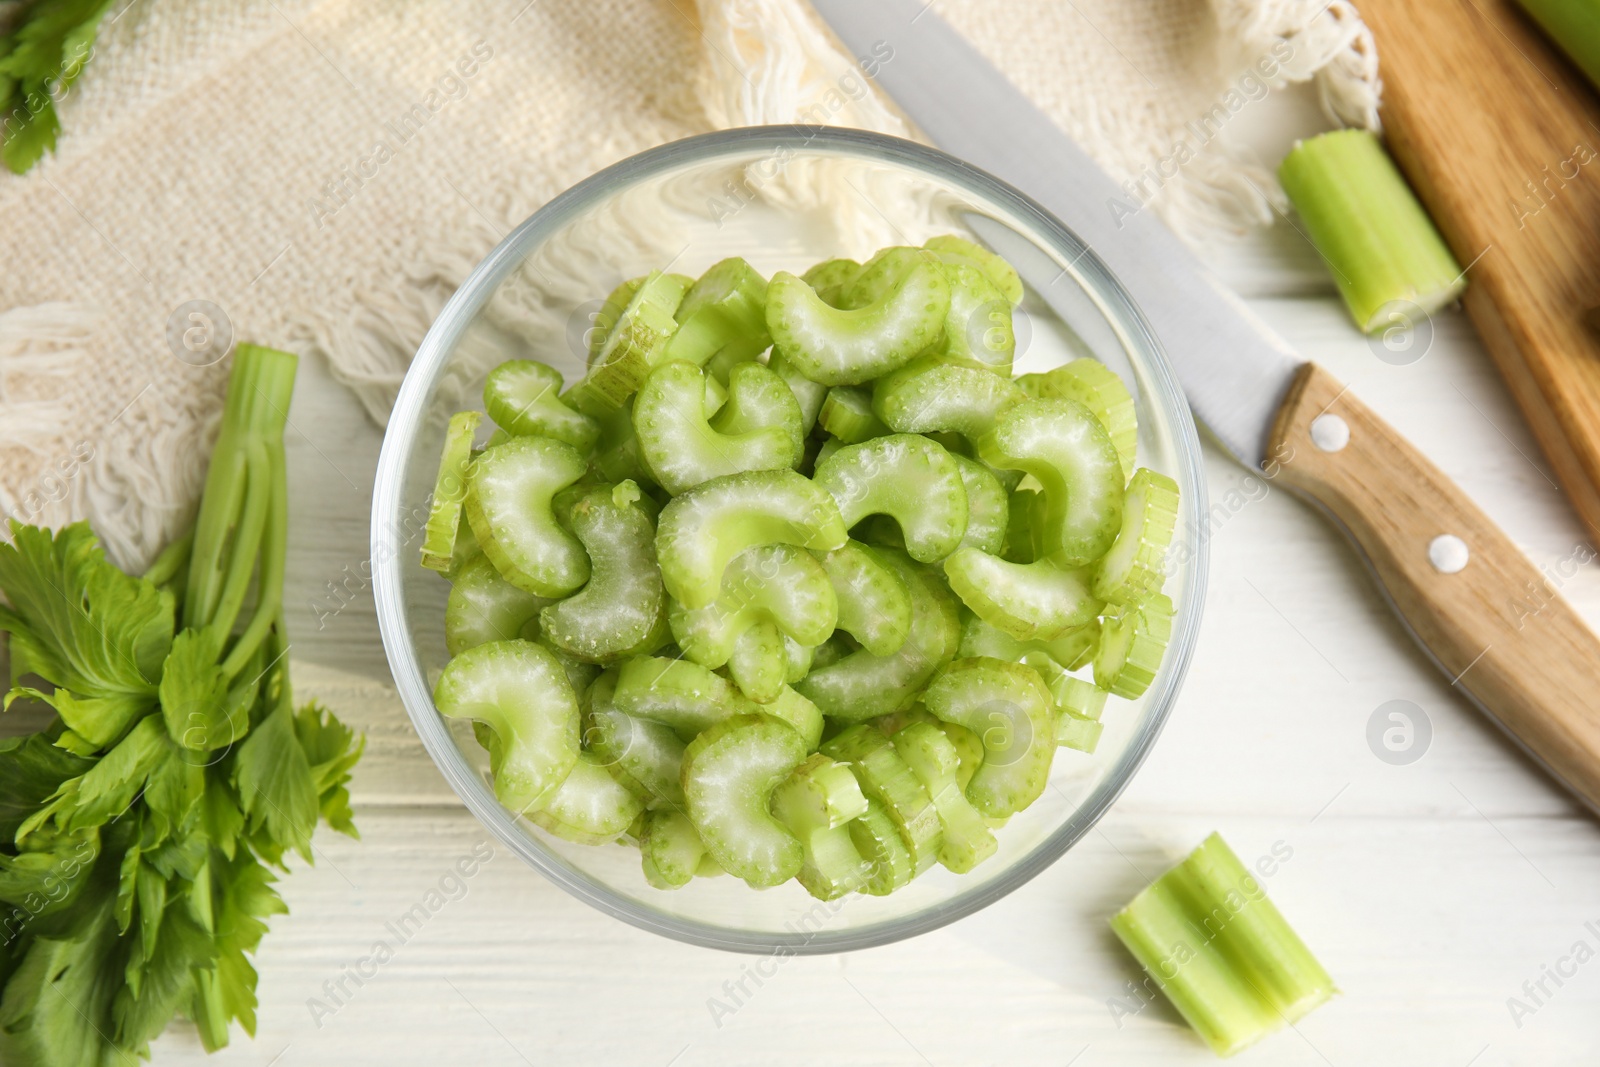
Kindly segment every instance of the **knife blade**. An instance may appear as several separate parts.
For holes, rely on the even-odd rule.
[[[1445,475],[1323,369],[1300,358],[1266,330],[1153,213],[1144,209],[1041,111],[932,10],[932,0],[813,0],[813,5],[852,54],[893,57],[877,64],[876,81],[935,145],[1025,192],[1077,233],[1129,292],[1162,343],[1197,417],[1237,459],[1313,502],[1349,537],[1402,622],[1455,686],[1578,798],[1600,813],[1600,709],[1589,698],[1600,689],[1600,643],[1549,581]]]

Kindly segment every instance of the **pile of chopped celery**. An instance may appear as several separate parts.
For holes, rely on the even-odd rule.
[[[538,360],[508,360],[487,376],[483,406],[495,427],[479,448],[482,414],[462,411],[449,423],[422,560],[453,582],[444,626],[450,659],[434,691],[442,715],[473,720],[501,803],[557,836],[582,843],[635,843],[650,884],[667,889],[725,870],[760,888],[794,879],[819,898],[894,891],[937,862],[963,873],[996,852],[995,829],[1042,794],[1057,747],[1093,752],[1107,694],[1136,699],[1153,681],[1170,634],[1173,605],[1160,591],[1176,517],[1177,485],[1137,463],[1134,401],[1116,375],[1089,358],[1040,374],[1013,375],[1012,313],[1023,284],[1005,260],[959,237],[940,237],[921,247],[888,247],[863,264],[841,258],[767,279],[741,258],[722,260],[698,279],[658,272],[623,283],[599,312],[587,376],[563,393],[563,376]]]

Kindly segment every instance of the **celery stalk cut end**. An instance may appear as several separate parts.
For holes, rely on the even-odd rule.
[[[1266,895],[1260,883],[1216,832],[1212,834],[1184,860],[1155,881],[1109,921],[1113,930],[1189,1024],[1219,1056],[1229,1056],[1283,1026],[1291,1025],[1338,992],[1332,979]]]

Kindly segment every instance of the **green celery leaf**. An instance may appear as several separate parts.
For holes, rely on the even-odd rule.
[[[275,862],[291,847],[311,862],[310,842],[319,813],[319,798],[305,751],[297,740],[294,715],[288,704],[282,704],[262,720],[235,752],[234,777],[250,830],[268,857]]]
[[[6,104],[1,155],[9,168],[19,175],[31,167],[46,149],[53,149],[60,124],[54,107],[54,97],[75,82],[88,60],[100,20],[116,0],[37,0],[23,16],[23,20],[9,40],[11,47],[0,53],[0,77],[11,84],[0,84],[0,97]]]
[[[244,815],[234,798],[233,791],[222,776],[224,772],[211,768],[207,768],[207,785],[201,799],[198,833],[207,839],[230,861],[234,857],[239,836],[244,828]]]
[[[63,782],[87,772],[92,763],[55,746],[45,734],[37,734],[0,740],[0,841],[12,841],[24,821],[50,798]]]
[[[27,849],[15,855],[0,854],[0,900],[19,909],[23,919],[34,919],[70,908],[78,901],[88,883],[100,850],[98,829],[91,828],[67,834],[41,830],[30,836]],[[13,937],[13,915],[0,924],[0,937]]]
[[[220,666],[221,644],[210,629],[185,629],[176,636],[162,668],[159,696],[169,735],[181,747],[198,752],[209,752],[230,747],[244,736],[249,727],[249,714],[256,697],[256,685],[251,681],[230,690],[227,677]]]
[[[161,916],[158,935],[152,941],[153,952],[143,955],[144,942],[135,938],[130,944],[130,972],[134,958],[140,961],[138,983],[127,982],[117,991],[112,1007],[115,1030],[112,1036],[119,1046],[142,1050],[167,1027],[180,1008],[187,1006],[194,993],[194,970],[212,966],[217,957],[217,946],[207,932],[181,907],[167,907]]]
[[[25,821],[19,831],[19,837],[38,829],[53,818],[61,829],[72,830],[101,825],[128,810],[154,771],[166,760],[176,758],[158,714],[150,714],[140,721],[128,735],[83,775],[63,782],[46,805]]]
[[[322,816],[332,829],[358,839],[359,833],[354,826],[347,784],[351,778],[351,773],[364,751],[365,736],[357,740],[352,730],[346,726],[330,711],[314,700],[300,708],[295,720],[296,734],[309,762]]]
[[[150,773],[144,794],[144,802],[150,814],[159,820],[165,836],[169,834],[176,835],[186,829],[190,819],[195,813],[205,788],[204,768],[193,762],[194,754],[181,752],[167,741],[168,756],[156,765]]]
[[[244,849],[238,856],[219,868],[221,899],[216,918],[216,939],[219,950],[217,972],[221,987],[221,1006],[227,1018],[237,1019],[251,1037],[255,1034],[257,1001],[256,992],[257,974],[250,961],[267,929],[266,920],[274,915],[287,914],[288,909],[273,887],[276,879],[271,870]]]
[[[123,946],[118,943],[110,898],[98,899],[84,915],[76,937],[69,940],[36,938],[0,997],[0,1062],[19,1067],[138,1067],[134,1055],[110,1045],[113,1028],[112,1005],[122,983],[120,958]]]
[[[0,585],[12,607],[0,610],[0,629],[11,632],[13,647],[20,646],[31,667],[50,682],[71,692],[72,701],[56,707],[72,731],[104,746],[117,738],[135,718],[155,702],[160,669],[173,641],[174,605],[172,598],[144,580],[124,574],[106,560],[98,542],[86,523],[72,524],[53,536],[49,531],[12,522],[14,544],[0,544]]]

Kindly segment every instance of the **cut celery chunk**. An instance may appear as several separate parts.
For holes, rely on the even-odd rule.
[[[665,809],[646,812],[639,842],[643,872],[649,884],[658,889],[676,889],[690,883],[706,856],[706,849],[689,817],[678,810]]]
[[[831,576],[823,564],[803,549],[782,543],[752,547],[734,558],[725,569],[717,599],[703,608],[691,609],[674,602],[669,609],[669,622],[675,639],[687,658],[713,669],[727,663],[741,634],[762,623],[771,623],[783,635],[808,648],[821,643],[833,632],[838,614],[838,602]],[[792,654],[786,647],[781,650],[786,681]]]
[[[965,791],[968,798],[983,815],[1001,819],[1029,806],[1045,789],[1055,746],[1055,718],[1050,693],[1034,669],[1018,663],[989,658],[958,659],[941,670],[922,695],[925,706],[937,718],[963,726],[977,734],[983,743],[984,758]]]
[[[835,258],[815,265],[802,275],[801,279],[813,288],[824,302],[832,307],[842,307],[841,298],[843,290],[861,273],[862,264],[846,258]]]
[[[504,579],[533,595],[562,598],[580,588],[589,579],[589,561],[580,542],[558,523],[551,504],[556,493],[582,477],[586,466],[580,454],[568,444],[541,437],[517,437],[485,450],[478,458],[468,485],[465,507],[475,537]]]
[[[943,830],[938,856],[940,863],[956,873],[966,873],[997,850],[997,842],[982,816],[966,798],[960,776],[960,756],[955,746],[938,726],[928,722],[914,722],[892,736],[893,747],[929,792]]]
[[[832,495],[846,526],[852,526],[868,515],[885,514],[897,520],[909,554],[920,562],[934,562],[950,554],[960,543],[966,531],[968,506],[962,473],[953,456],[936,443],[920,435],[894,434],[841,448],[819,466],[813,480]]]
[[[1086,406],[1071,400],[1024,400],[1005,410],[978,444],[981,457],[992,466],[1025,471],[1037,478],[1042,487],[1043,512],[1033,515],[1038,553],[1064,567],[1078,567],[1100,558],[1111,547],[1120,526],[1125,481],[1117,453],[1103,426]]]
[[[582,844],[603,844],[620,839],[644,810],[642,802],[605,770],[592,753],[582,752],[568,775],[536,809],[527,813],[530,821],[561,838]]]
[[[584,741],[597,762],[652,810],[664,807],[681,809],[684,802],[681,784],[681,765],[685,744],[669,725],[627,714],[617,707],[614,699],[617,671],[606,672],[596,679],[586,694]]]
[[[869,874],[862,891],[872,895],[887,895],[910,883],[917,872],[910,852],[899,829],[880,803],[868,797],[866,812],[848,824],[851,841],[866,863]]]
[[[1058,709],[1058,713],[1055,738],[1058,745],[1079,751],[1092,754],[1095,750],[1103,730],[1103,723],[1096,719],[1074,714],[1064,709]]]
[[[758,710],[763,714],[782,720],[797,732],[805,743],[807,752],[815,752],[819,746],[825,723],[821,710],[813,703],[788,685],[784,685],[775,699],[762,705]]]
[[[596,419],[572,409],[561,399],[562,375],[552,367],[536,360],[518,359],[505,361],[490,372],[484,386],[483,397],[486,410],[497,426],[514,436],[540,435],[562,441],[585,453],[592,450],[600,434],[600,424]]]
[[[1124,497],[1122,525],[1116,542],[1095,567],[1093,591],[1098,598],[1117,604],[1137,603],[1160,591],[1165,579],[1166,554],[1176,525],[1179,492],[1177,484],[1168,477],[1141,467],[1134,474]]]
[[[743,695],[760,705],[766,705],[777,699],[784,687],[788,671],[788,663],[781,633],[773,623],[764,621],[748,627],[736,638],[727,663],[727,672]]]
[[[1117,374],[1095,359],[1083,357],[1047,372],[1023,375],[1015,383],[1034,399],[1068,399],[1084,404],[1103,425],[1117,452],[1125,481],[1132,475],[1137,455],[1137,416],[1133,399]]]
[[[1142,695],[1154,679],[1170,638],[1174,607],[1169,597],[1157,594],[1140,604],[1124,607],[1104,618],[1099,644],[1093,660],[1096,684],[1118,696],[1131,699]]]
[[[541,608],[551,603],[550,599],[528,593],[505,581],[486,557],[479,556],[462,566],[452,583],[445,614],[445,637],[447,651],[453,656],[482,644],[518,638],[525,624],[537,617]]]
[[[804,861],[804,848],[797,837],[771,813],[772,794],[807,757],[800,735],[783,722],[763,715],[746,715],[727,720],[701,733],[686,749],[683,766],[683,782],[689,816],[711,856],[725,870],[756,887],[774,886],[798,875]]]
[[[829,391],[829,387],[807,379],[779,349],[773,347],[766,365],[788,385],[796,400],[801,413],[802,434],[809,435],[816,424],[823,404]]]
[[[1103,606],[1091,593],[1086,569],[1063,569],[1046,560],[1028,564],[1011,563],[975,548],[963,547],[944,562],[944,572],[951,588],[967,607],[991,625],[1021,640],[1047,640],[1092,622]]]
[[[1220,836],[1213,833],[1185,860],[1152,883],[1111,919],[1112,929],[1191,1026],[1219,1056],[1229,1056],[1284,1025],[1290,1026],[1338,992],[1332,979]]]
[[[945,262],[970,262],[982,269],[991,282],[1012,305],[1021,304],[1024,294],[1023,283],[1014,268],[1001,256],[969,240],[953,235],[940,235],[925,242],[924,247],[935,253]]]
[[[951,454],[961,474],[968,507],[967,525],[959,547],[970,547],[993,554],[1002,550],[1009,519],[1008,497],[1000,481],[989,467],[978,461],[961,455]]]
[[[954,432],[976,441],[988,432],[1001,413],[1027,396],[1015,383],[989,371],[943,362],[936,356],[925,356],[880,379],[873,385],[873,410],[895,432],[918,433]]]
[[[699,368],[685,361],[661,363],[645,380],[632,407],[632,421],[640,455],[657,482],[674,495],[710,479],[745,471],[793,468],[800,460],[804,446],[800,410],[791,390],[775,373],[758,363],[739,364],[731,374],[726,403],[708,420],[703,404],[707,378]]]
[[[628,488],[636,502],[638,488],[626,482],[620,487],[597,486],[587,490],[571,507],[568,524],[585,549],[591,564],[590,580],[578,594],[545,607],[540,614],[542,632],[554,644],[577,657],[600,664],[655,650],[667,642],[666,598],[655,556],[654,526],[647,511],[637,502],[618,504],[616,496]]]
[[[456,563],[456,545],[474,457],[472,445],[481,417],[480,412],[464,411],[452,416],[448,424],[429,514],[424,530],[424,540],[421,552],[422,566],[448,576],[454,573]]]
[[[902,365],[939,338],[950,303],[950,287],[938,262],[931,258],[907,271],[892,289],[870,305],[847,310],[830,307],[800,278],[782,271],[774,276],[768,288],[767,321],[774,342],[808,379],[828,385],[860,384]]]
[[[519,639],[482,644],[454,657],[446,666],[434,690],[434,700],[439,712],[447,717],[469,719],[486,724],[497,742],[491,749],[491,772],[497,799],[514,812],[525,813],[541,806],[577,764],[579,749],[579,710],[577,698],[554,656],[540,646]]]
[[[612,700],[618,709],[630,715],[666,724],[685,737],[692,737],[729,718],[757,711],[757,707],[739,693],[728,680],[693,662],[640,655],[620,667]]]
[[[682,276],[652,272],[640,284],[614,324],[606,332],[602,348],[592,357],[590,373],[574,390],[568,401],[585,414],[598,415],[620,408],[626,399],[638,390],[653,367],[665,359],[668,343],[678,327],[675,314],[685,294]]]
[[[861,888],[868,880],[869,868],[852,841],[848,824],[867,812],[867,800],[849,768],[819,753],[804,761],[773,793],[772,813],[801,841],[804,857],[797,879],[813,897],[828,901]]]
[[[851,727],[824,744],[821,749],[823,754],[850,767],[866,796],[878,802],[896,826],[911,857],[913,878],[937,862],[942,842],[942,826],[928,789],[899,754],[890,740],[870,723]]]
[[[658,527],[657,550],[667,591],[690,609],[703,607],[716,600],[727,564],[748,547],[782,542],[825,551],[842,546],[848,532],[830,493],[794,471],[758,471],[709,480],[673,499],[663,510]]]
[[[896,551],[883,550],[880,557],[893,568],[907,587],[912,606],[909,633],[902,645],[888,656],[877,656],[863,647],[828,663],[822,653],[834,643],[821,646],[813,671],[793,687],[820,707],[827,716],[853,724],[894,712],[909,703],[936,670],[953,657],[959,642],[959,619],[954,599],[935,575],[916,566]]]
[[[871,395],[865,388],[854,386],[834,386],[828,390],[827,396],[820,410],[818,422],[822,429],[843,444],[853,444],[891,433],[890,429],[873,413]]]
[[[890,656],[904,644],[910,632],[912,620],[911,592],[901,572],[885,559],[879,550],[850,540],[838,550],[816,554],[836,595],[836,626],[856,639],[873,656]]]
[[[715,264],[689,288],[675,312],[678,328],[668,342],[663,356],[664,360],[684,360],[702,366],[714,356],[728,364],[753,359],[772,343],[765,322],[766,280],[742,258],[731,257]]]

